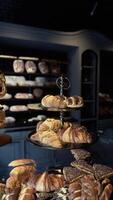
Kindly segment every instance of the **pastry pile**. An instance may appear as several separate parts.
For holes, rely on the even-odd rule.
[[[30,159],[25,159],[15,160],[9,163],[9,167],[13,167],[14,168],[10,171],[10,175],[4,184],[0,182],[0,199],[3,200],[48,200],[46,199],[53,200],[109,200],[113,192],[113,187],[112,183],[110,179],[113,175],[113,169],[107,166],[100,164],[95,163],[91,164],[91,154],[85,150],[81,149],[72,149],[71,152],[76,160],[71,163],[70,166],[65,166],[62,171],[59,172],[54,170],[50,172],[45,171],[41,173],[38,172],[36,168],[36,164],[34,160]]]
[[[36,133],[35,133],[29,138],[33,141],[37,141],[45,145],[57,148],[61,148],[65,146],[67,144],[76,144],[91,143],[92,141],[92,135],[87,131],[86,127],[79,125],[81,124],[76,123],[64,122],[63,124],[63,128],[62,125],[61,120],[52,118],[47,118],[45,121],[41,122],[38,123],[36,129]]]
[[[48,196],[48,194],[51,195],[51,191],[52,192],[64,186],[64,177],[62,174],[56,173],[57,174],[46,172],[38,173],[36,168],[36,164],[34,160],[30,159],[17,159],[19,160],[15,160],[9,163],[9,167],[13,167],[13,169],[11,170],[8,178],[4,184],[0,184],[0,190],[1,200],[31,200],[42,199],[42,200],[47,198]]]

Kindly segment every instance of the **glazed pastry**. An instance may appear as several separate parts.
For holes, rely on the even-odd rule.
[[[25,70],[26,68],[27,73],[36,73],[37,69],[36,65],[34,61],[26,61],[25,66]]]
[[[24,71],[24,61],[20,59],[16,60],[14,60],[13,65],[13,69],[15,73],[23,73]]]

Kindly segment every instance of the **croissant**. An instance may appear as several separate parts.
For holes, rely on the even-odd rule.
[[[37,181],[36,186],[36,191],[43,192],[48,192],[56,190],[64,186],[64,179],[63,175],[59,175],[55,174],[57,175],[53,174],[49,174],[48,172],[43,172],[45,173],[42,173]]]
[[[35,141],[38,141],[45,145],[54,147],[59,148],[61,148],[63,146],[61,141],[58,136],[54,131],[50,130],[45,131],[41,131],[39,130],[38,132],[31,136],[31,139]]]
[[[66,98],[65,96],[55,95],[56,96],[52,95],[47,95],[43,97],[41,101],[42,106],[50,108],[66,108],[67,107],[66,100],[65,102]]]
[[[52,118],[47,118],[44,122],[40,123],[37,127],[37,131],[38,130],[44,131],[50,129],[56,132],[62,127],[62,125],[61,120]],[[70,124],[72,123],[67,122],[64,122],[63,127],[66,128],[72,125]]]
[[[29,187],[26,187],[22,188],[22,189],[19,196],[18,200],[35,200],[36,199],[35,196],[35,191],[36,193],[35,189]]]
[[[14,168],[10,171],[10,175],[16,175],[23,174],[27,172],[28,173],[37,171],[36,170],[34,166],[29,166],[25,165],[27,166],[18,166]]]
[[[77,125],[75,126],[68,127],[66,130],[65,128],[59,129],[58,134],[62,142],[63,141],[65,143],[90,143],[92,142],[92,138],[90,133],[88,132],[84,126]]]
[[[6,190],[5,188],[6,193],[10,193],[14,191],[15,188],[20,189],[21,187],[21,183],[17,176],[10,176],[6,181]]]

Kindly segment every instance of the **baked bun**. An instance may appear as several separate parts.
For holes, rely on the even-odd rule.
[[[26,68],[27,73],[36,73],[37,69],[36,65],[34,61],[26,61],[25,66],[25,70]]]
[[[24,71],[24,61],[20,59],[16,60],[14,60],[13,65],[13,69],[15,73],[23,73]]]
[[[32,165],[36,165],[35,161],[31,159],[16,159],[18,160],[14,160],[9,163],[8,166],[14,167],[24,165],[28,165],[28,164]]]
[[[66,108],[67,106],[66,101],[64,100],[66,100],[65,96],[61,96],[57,95],[53,96],[55,95],[47,95],[43,97],[41,101],[42,106],[50,108],[52,107],[53,108]]]

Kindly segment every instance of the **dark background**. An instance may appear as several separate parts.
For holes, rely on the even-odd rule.
[[[0,0],[0,21],[16,23],[16,24],[20,24],[34,26],[40,28],[45,28],[50,30],[69,31],[78,31],[83,29],[87,29],[99,31],[100,32],[113,39],[113,0],[71,0],[63,1],[59,0],[55,1],[43,0],[34,0],[30,1],[26,0]]]

